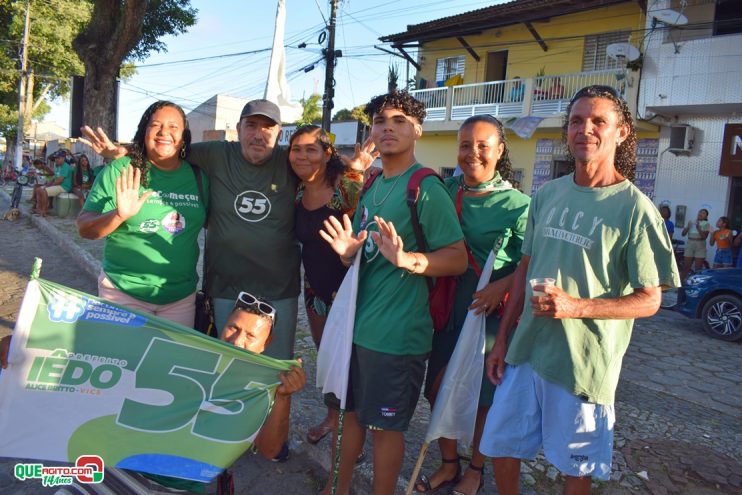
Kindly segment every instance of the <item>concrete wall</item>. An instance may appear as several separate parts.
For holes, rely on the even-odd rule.
[[[682,121],[696,127],[696,145],[689,156],[677,156],[665,151],[669,146],[669,128],[663,128],[660,137],[655,203],[669,202],[674,217],[676,205],[686,205],[686,221],[693,219],[700,208],[709,209],[709,218],[714,226],[719,216],[728,215],[728,208],[731,180],[727,177],[719,175],[724,127],[726,123],[742,123],[742,118],[727,116],[703,116],[681,115]],[[675,238],[681,238],[680,233],[676,228]]]
[[[658,28],[651,32],[652,12],[670,5],[666,0],[653,5],[647,16],[647,27],[648,31],[642,76],[642,89],[640,99],[640,110],[643,115],[645,107],[652,107],[657,113],[662,113],[662,107],[717,104],[742,103],[742,48],[742,34],[727,35],[712,37],[708,30],[701,30],[707,35],[701,39],[683,40],[675,31]],[[696,6],[684,12],[688,15],[689,24],[712,20],[715,7],[713,3]],[[693,32],[695,36],[699,36],[698,30],[688,30]]]

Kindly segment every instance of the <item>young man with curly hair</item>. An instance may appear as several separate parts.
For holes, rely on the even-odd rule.
[[[360,200],[352,221],[345,215],[341,222],[333,217],[326,222],[323,236],[340,256],[343,263],[349,266],[358,250],[362,249],[349,384],[343,435],[337,493],[348,494],[353,466],[363,444],[366,429],[373,433],[374,469],[373,493],[378,495],[394,493],[404,454],[404,435],[416,406],[424,376],[425,362],[432,347],[432,324],[428,304],[428,288],[425,278],[462,274],[468,266],[462,233],[453,203],[441,181],[431,177],[422,181],[417,207],[423,232],[428,245],[428,252],[421,252],[416,242],[405,194],[410,175],[422,167],[415,158],[415,142],[421,135],[425,110],[423,105],[406,92],[394,92],[372,98],[364,110],[372,120],[371,136],[381,156],[383,170]],[[329,492],[330,482],[324,491]]]
[[[611,468],[614,415],[614,398],[623,356],[629,344],[634,319],[654,315],[660,306],[661,288],[679,286],[679,278],[664,220],[651,201],[632,184],[636,163],[636,134],[629,108],[611,86],[589,86],[578,91],[570,102],[564,124],[564,137],[575,166],[573,173],[545,184],[532,198],[519,267],[516,271],[510,293],[510,300],[500,324],[500,332],[486,363],[489,377],[497,386],[479,450],[493,459],[498,494],[519,494],[520,459],[534,458],[542,445],[547,459],[566,476],[564,494],[590,493],[592,478],[608,480]],[[547,287],[534,278],[552,278],[556,284]]]

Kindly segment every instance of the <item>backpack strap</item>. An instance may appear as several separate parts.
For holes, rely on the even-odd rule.
[[[456,210],[460,225],[463,225],[462,213],[462,209],[463,187],[459,186],[456,197],[455,202]],[[465,241],[465,249],[466,247],[469,262],[478,278],[481,276],[481,269],[473,255],[473,254],[467,243]]]
[[[428,252],[428,247],[419,219],[417,208],[417,203],[420,193],[420,186],[423,179],[431,175],[436,177],[442,182],[441,178],[434,170],[424,167],[415,171],[411,176],[407,185],[407,195],[406,193],[407,204],[410,210],[412,225],[419,252]],[[429,277],[425,277],[429,290],[432,290],[434,286],[432,279]]]
[[[358,197],[358,203],[360,203],[361,199],[370,188],[375,180],[381,173],[383,169],[376,167],[372,167],[369,171],[369,175],[365,181],[361,190]]]

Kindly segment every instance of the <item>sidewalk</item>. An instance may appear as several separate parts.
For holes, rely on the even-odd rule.
[[[742,375],[739,371],[742,360],[739,344],[717,341],[703,334],[699,323],[662,309],[655,317],[637,321],[631,345],[624,361],[622,377],[617,393],[613,473],[609,482],[594,482],[592,492],[603,495],[685,493],[722,494],[742,492],[742,448]],[[329,436],[314,447],[304,440],[305,430],[322,419],[324,408],[321,395],[314,386],[316,357],[303,308],[300,303],[296,353],[303,359],[309,385],[296,396],[293,404],[290,443],[293,458],[286,464],[257,463],[252,460],[246,468],[242,458],[236,467],[239,493],[316,493],[323,483],[329,466]],[[79,239],[73,219],[31,216],[31,222],[80,263],[89,275],[98,277],[103,242]],[[560,493],[563,480],[556,470],[540,455],[535,461],[523,463],[521,471],[522,494]],[[406,438],[405,460],[396,493],[402,493],[413,470],[429,419],[429,406],[422,397]],[[370,493],[371,455],[356,470],[354,494]],[[440,454],[432,444],[422,468],[423,473],[432,473],[439,464]],[[485,471],[485,486],[479,493],[485,495],[497,493],[489,464]],[[293,490],[285,491],[275,487],[281,476],[291,476]]]

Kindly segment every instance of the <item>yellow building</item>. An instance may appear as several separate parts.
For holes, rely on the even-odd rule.
[[[462,121],[475,114],[492,114],[505,124],[515,179],[528,194],[544,182],[564,174],[570,168],[561,143],[561,129],[565,111],[571,96],[582,87],[592,84],[610,85],[620,92],[636,116],[641,64],[641,49],[646,27],[645,2],[613,0],[517,0],[411,26],[405,32],[381,37],[417,68],[415,96],[426,105],[428,116],[424,124],[424,134],[417,146],[417,157],[423,163],[448,176],[456,165],[456,133]],[[659,133],[656,126],[638,119],[640,148],[644,160],[637,172],[637,183],[651,198],[654,186],[653,156],[655,168]],[[412,50],[417,50],[417,58],[410,56]]]

